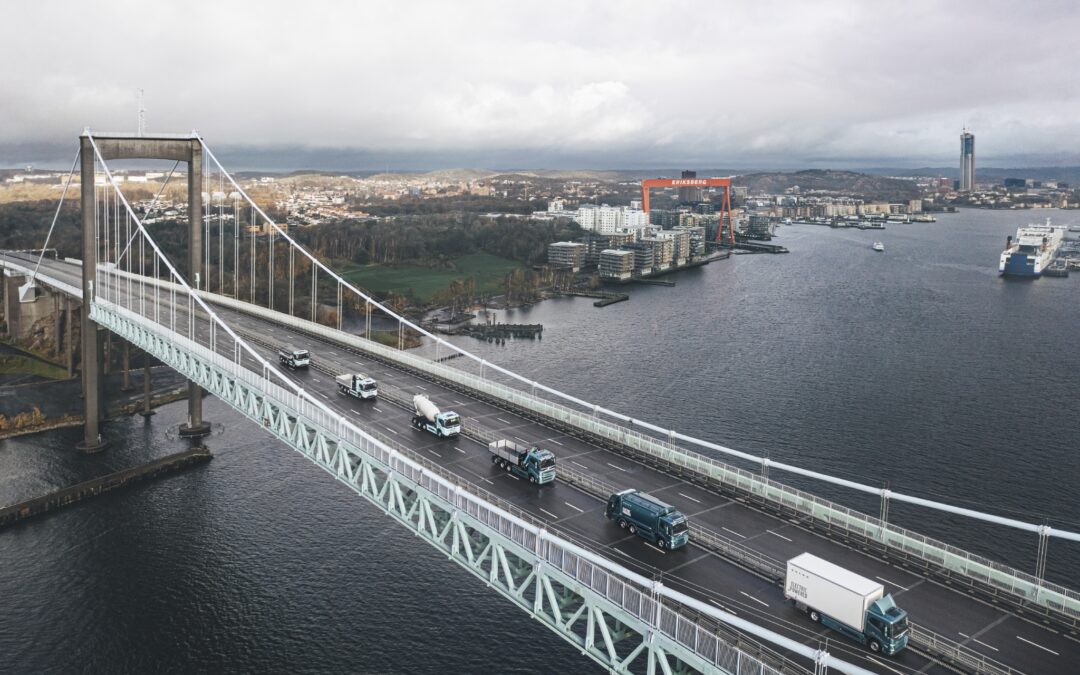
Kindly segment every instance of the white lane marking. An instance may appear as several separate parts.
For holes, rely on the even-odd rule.
[[[383,411],[375,406],[372,406],[372,409],[376,412],[381,414],[382,412]]]
[[[559,518],[559,516],[539,506],[539,510],[551,517],[557,519]]]
[[[793,540],[783,535],[781,535],[771,530],[767,530],[769,533],[774,535],[775,536],[785,540],[789,542],[792,542]]]
[[[746,536],[740,533],[730,529],[722,526],[722,529],[741,538],[746,538]]]
[[[459,447],[455,446],[454,449],[459,452],[463,454],[467,454],[466,451],[463,450]]]
[[[504,423],[505,424],[512,424],[512,422],[510,422],[500,417],[496,417],[496,419]]]
[[[958,632],[958,634],[967,639],[970,639],[970,636],[962,632]]]
[[[1057,652],[1017,635],[1017,639],[1043,650],[1055,655],[1056,657],[1061,655]]]
[[[529,442],[525,439],[522,438],[518,436],[514,436],[514,438],[524,443],[528,444]]]
[[[743,595],[749,599],[762,605],[769,608],[768,604],[750,595],[743,591],[738,591]]]
[[[701,503],[700,500],[696,499],[685,494],[680,492],[678,492],[679,495],[689,500],[699,504]]]
[[[320,380],[316,378],[312,378],[312,381],[315,383],[320,383]]]
[[[648,542],[645,542],[647,546],[651,548],[656,551],[660,552],[661,554],[665,554],[667,553],[663,550]]]
[[[563,444],[558,441],[553,439],[549,439],[550,442],[560,446],[561,446],[565,445]]]
[[[906,591],[910,589],[894,582],[888,580],[879,576],[874,577],[883,582],[897,587],[902,590]]]
[[[515,480],[520,480],[519,478],[511,473],[506,473],[505,475]]]
[[[725,611],[732,614],[737,615],[737,612],[719,603],[714,600],[710,599],[710,602]]]
[[[442,454],[441,456],[438,452],[429,448],[426,450],[437,457],[442,458]]]
[[[457,400],[452,401],[457,405],[465,405],[467,404]]]
[[[978,643],[996,652],[1000,651],[999,649],[979,640],[976,638],[971,638],[973,641]]]
[[[609,462],[606,464],[618,470],[625,472],[628,470],[618,466],[617,466]]]
[[[614,550],[617,552],[622,554],[627,557],[633,557],[628,553],[620,549],[616,548]]]
[[[320,392],[319,395],[326,400],[329,400],[329,397],[326,395]]]
[[[583,468],[588,469],[589,467],[581,463],[571,459],[571,463],[575,464]]]
[[[427,391],[427,388],[420,385],[416,385],[417,387],[418,388],[422,390]]]
[[[387,429],[387,430],[396,435],[398,435],[398,432],[395,430],[389,427],[383,427]]]
[[[866,656],[875,663],[886,669],[899,675],[905,675],[904,671],[898,670],[890,666],[881,660],[881,659],[868,655]]]
[[[577,511],[580,513],[584,513],[584,510],[568,502],[564,502],[564,504]]]
[[[333,351],[329,351],[329,354],[336,356],[338,356],[338,354],[337,353]]]

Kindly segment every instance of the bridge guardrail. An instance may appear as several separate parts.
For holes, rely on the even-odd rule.
[[[1010,594],[1024,607],[1036,606],[1059,615],[1066,624],[1080,625],[1080,592],[1036,577],[1006,565],[890,523],[886,523],[855,510],[632,429],[626,428],[511,387],[332,328],[215,294],[204,294],[208,301],[246,313],[277,321],[301,331],[341,343],[448,383],[501,400],[538,415],[628,448],[640,454],[715,481],[724,486],[787,508],[833,530],[837,529],[925,562],[951,575],[958,575],[982,584],[995,592]]]

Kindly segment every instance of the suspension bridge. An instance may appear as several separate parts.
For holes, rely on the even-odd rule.
[[[364,293],[299,244],[285,227],[268,216],[221,164],[201,136],[98,134],[86,130],[71,172],[80,169],[82,249],[80,258],[50,258],[42,252],[4,252],[0,261],[21,302],[8,302],[13,311],[28,311],[41,297],[62,295],[68,308],[80,303],[80,349],[86,419],[81,450],[101,450],[101,349],[106,331],[153,356],[191,380],[186,436],[208,433],[201,402],[204,389],[292,448],[476,577],[478,586],[499,594],[605,668],[618,673],[738,673],[873,672],[1072,673],[1080,659],[1080,593],[1044,579],[1050,542],[1080,540],[1076,533],[894,492],[752,455],[626,416],[499,367],[428,331]],[[911,616],[910,648],[893,658],[882,657],[815,624],[783,598],[784,561],[807,550],[884,584]],[[145,224],[159,197],[139,213],[126,198],[108,164],[132,158],[174,161],[167,183],[182,163],[187,183],[187,247],[183,259],[169,256]],[[1035,571],[1025,572],[890,523],[888,506],[895,501],[924,508],[929,517],[948,515],[992,536],[995,527],[1029,533],[1038,553]],[[610,524],[602,513],[607,495],[626,488],[642,489],[675,505],[690,518],[691,545],[678,551],[660,550]],[[558,483],[536,488],[492,468],[485,444],[500,437],[546,446],[558,453]],[[463,418],[463,437],[442,440],[410,428],[414,392],[451,405]],[[783,484],[775,476],[789,473],[872,496],[881,504],[876,514],[864,513]],[[359,369],[379,379],[379,398],[375,404],[338,395],[333,377]],[[311,350],[312,369],[294,372],[277,367],[276,352],[284,344]],[[432,359],[403,349],[406,332],[422,335],[436,350]]]

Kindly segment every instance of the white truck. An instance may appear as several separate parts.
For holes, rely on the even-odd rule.
[[[362,373],[338,375],[335,380],[341,393],[363,399],[371,399],[376,398],[378,393],[376,380]]]
[[[461,417],[454,411],[442,412],[432,403],[428,397],[422,394],[416,394],[413,399],[415,413],[412,419],[412,423],[415,428],[427,431],[439,437],[447,437],[456,436],[461,433]]]
[[[901,651],[907,646],[909,631],[907,612],[897,606],[890,595],[885,595],[883,585],[808,553],[804,553],[788,561],[785,585],[785,597],[793,602],[799,609],[807,612],[811,619],[868,646],[872,651],[892,655]]]
[[[308,350],[300,349],[290,346],[284,346],[278,349],[279,362],[290,369],[294,370],[298,368],[307,368],[310,364],[310,354]]]

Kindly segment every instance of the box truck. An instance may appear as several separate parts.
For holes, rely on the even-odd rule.
[[[647,540],[655,543],[661,549],[673,550],[685,545],[688,541],[688,522],[685,516],[671,505],[665,503],[647,494],[632,489],[628,489],[611,495],[606,505],[605,514],[608,518],[617,522],[620,527]]]
[[[891,596],[885,594],[882,584],[870,580],[809,553],[804,553],[788,561],[785,585],[785,596],[801,610],[806,611],[812,619],[869,647],[871,651],[891,655],[897,654],[907,646],[909,631],[907,612],[896,605]]]
[[[413,397],[414,409],[415,413],[412,419],[413,426],[419,429],[425,430],[439,437],[447,437],[459,435],[461,431],[461,420],[459,415],[453,411],[442,412],[424,394],[418,394]]]
[[[491,454],[493,463],[520,478],[524,478],[535,484],[544,484],[554,482],[556,475],[556,469],[555,456],[551,451],[533,446],[520,445],[508,440],[497,440],[489,443],[488,448]]]

